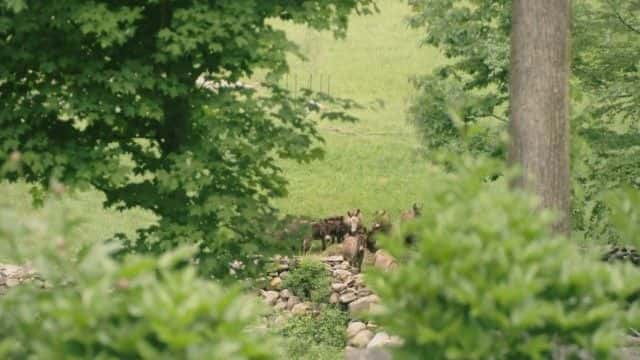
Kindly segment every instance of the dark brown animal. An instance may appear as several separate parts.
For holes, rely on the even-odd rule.
[[[375,213],[373,222],[371,230],[367,234],[366,242],[366,246],[369,251],[373,253],[378,249],[376,243],[375,235],[382,234],[388,234],[391,230],[391,221],[389,216],[386,210],[380,210]]]
[[[356,211],[348,211],[346,216],[335,216],[322,219],[316,222],[311,225],[311,239],[307,242],[306,247],[303,240],[303,248],[309,248],[311,240],[321,240],[322,242],[322,249],[325,250],[327,242],[334,243],[341,242],[347,234],[354,234],[361,228],[362,218],[361,212],[358,208]]]
[[[323,220],[313,223],[311,227],[311,240],[322,240],[322,250],[326,250],[326,242],[331,240],[332,236],[332,224]],[[308,246],[310,249],[310,240]]]

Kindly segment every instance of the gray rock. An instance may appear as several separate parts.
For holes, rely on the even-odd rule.
[[[375,335],[369,343],[368,342],[367,348],[380,347],[381,347],[394,344],[394,340],[386,333],[384,332],[380,332]]]
[[[347,338],[350,339],[354,337],[361,331],[366,329],[367,328],[365,324],[362,322],[357,321],[349,323],[349,324],[346,331],[347,333]]]
[[[282,311],[287,309],[287,301],[281,299],[279,300],[278,300],[274,307],[274,309],[278,311]]]
[[[287,302],[287,308],[288,310],[292,310],[294,306],[300,303],[300,301],[298,297],[294,296],[290,296]]]
[[[284,299],[282,300],[287,300],[293,295],[289,289],[285,289],[281,291],[280,292],[280,298]]]
[[[371,295],[358,299],[354,301],[349,304],[349,311],[351,315],[355,315],[360,313],[364,311],[370,311],[372,306],[379,303],[379,298],[375,295]]]
[[[309,308],[307,304],[303,303],[299,303],[299,304],[294,305],[291,311],[293,314],[300,315],[305,314],[308,310]]]
[[[341,303],[347,304],[357,299],[357,295],[352,291],[349,291],[340,296],[339,300],[340,300]]]
[[[270,287],[273,289],[280,290],[282,287],[282,279],[279,277],[274,277],[270,282]]]
[[[368,296],[372,294],[372,291],[368,289],[364,288],[362,288],[357,291],[357,295],[359,298]]]
[[[263,290],[262,295],[264,298],[266,303],[270,306],[271,306],[275,305],[279,297],[279,293],[275,291],[264,291]]]
[[[283,271],[283,272],[279,274],[279,277],[283,280],[284,280],[288,277],[289,273],[289,271]]]
[[[324,258],[323,260],[324,262],[333,263],[340,263],[344,260],[342,255],[336,255],[334,256],[329,256]]]
[[[346,270],[338,269],[333,271],[333,275],[338,279],[342,281],[346,281],[347,280],[352,276],[351,272],[350,272]]]
[[[329,302],[331,304],[338,304],[339,302],[339,297],[340,297],[338,293],[333,292],[330,297]]]
[[[354,337],[349,340],[349,345],[350,345],[357,348],[365,348],[371,340],[372,339],[374,335],[372,331],[366,329],[357,333]]]
[[[332,290],[338,292],[340,292],[346,288],[346,284],[342,283],[333,283],[331,286]]]
[[[392,360],[392,356],[386,349],[378,347],[365,349],[359,349],[352,347],[348,347],[345,351],[345,359],[348,360]]]

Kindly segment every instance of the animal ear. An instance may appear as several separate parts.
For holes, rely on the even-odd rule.
[[[357,209],[355,215],[359,215],[360,213],[360,209]]]
[[[352,216],[350,211],[347,211],[347,216],[350,217]]]

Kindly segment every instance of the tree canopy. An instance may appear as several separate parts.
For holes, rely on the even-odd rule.
[[[21,179],[46,186],[53,179],[74,187],[95,187],[106,194],[106,205],[122,209],[138,207],[154,212],[159,218],[157,225],[141,231],[138,248],[162,251],[184,242],[200,244],[200,261],[209,268],[219,267],[228,254],[256,249],[256,240],[261,221],[272,212],[268,199],[286,194],[286,182],[276,161],[283,158],[305,161],[321,156],[320,136],[315,127],[313,111],[325,118],[350,118],[341,111],[354,104],[307,92],[295,97],[272,81],[287,70],[286,55],[297,51],[295,45],[269,21],[279,19],[344,34],[350,13],[374,11],[373,0],[325,1],[240,0],[210,1],[48,1],[4,0],[0,2],[0,142],[0,164],[10,156],[21,157],[22,170],[6,176],[11,180]],[[266,81],[252,86],[243,83],[258,71],[266,74]]]

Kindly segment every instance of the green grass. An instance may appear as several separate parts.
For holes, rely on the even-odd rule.
[[[275,205],[287,213],[318,217],[345,212],[348,208],[361,208],[367,215],[377,209],[386,209],[394,214],[406,209],[415,201],[419,201],[427,187],[429,167],[418,155],[418,141],[414,130],[405,120],[407,101],[414,91],[408,79],[413,75],[426,73],[442,62],[443,58],[435,49],[418,46],[422,33],[408,28],[405,19],[409,12],[408,7],[400,1],[387,0],[379,2],[380,13],[372,16],[352,18],[346,40],[334,40],[331,33],[320,33],[296,26],[282,25],[292,39],[298,43],[308,58],[307,62],[291,59],[290,87],[294,76],[298,76],[298,84],[312,73],[317,85],[321,73],[326,80],[326,74],[330,74],[330,90],[332,95],[352,98],[366,105],[380,98],[385,104],[384,108],[363,110],[356,113],[361,120],[355,124],[345,124],[324,122],[319,125],[326,140],[326,158],[310,164],[282,163],[290,182],[289,197],[275,201]]]
[[[434,49],[419,47],[421,34],[408,28],[404,19],[409,13],[408,6],[397,0],[383,0],[379,2],[381,13],[370,16],[353,17],[346,40],[335,40],[331,33],[310,31],[302,27],[285,24],[281,25],[309,58],[306,63],[292,57],[290,81],[297,75],[300,82],[310,74],[314,74],[316,90],[320,74],[331,74],[331,95],[352,98],[366,105],[380,98],[385,104],[384,108],[362,110],[356,113],[361,119],[357,124],[334,123],[324,122],[319,125],[326,140],[326,158],[309,164],[281,163],[290,182],[290,196],[273,201],[284,213],[317,217],[345,212],[350,208],[361,208],[367,214],[382,207],[396,214],[409,207],[412,202],[420,200],[422,192],[428,188],[428,165],[417,155],[418,143],[414,130],[405,121],[406,101],[412,93],[412,87],[408,80],[412,75],[426,73],[443,60]],[[98,239],[103,239],[117,232],[131,233],[153,221],[153,216],[143,211],[129,211],[124,213],[101,209],[102,195],[94,190],[70,195],[65,201],[70,215],[85,219],[80,230]],[[11,185],[0,183],[0,201],[18,204],[26,211],[31,211],[27,185]]]

